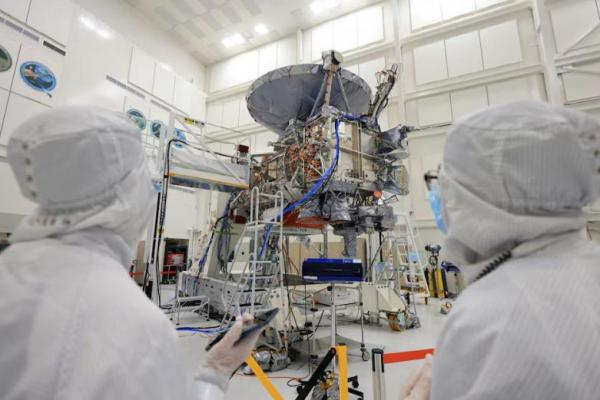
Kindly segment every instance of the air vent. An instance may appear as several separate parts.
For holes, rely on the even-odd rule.
[[[21,33],[22,33],[23,29],[18,25],[9,20],[5,20],[5,24],[9,27]]]
[[[39,42],[40,37],[36,34],[30,31],[23,28],[19,25],[15,23],[8,19],[2,18],[0,18],[0,23],[2,22],[7,26],[12,29],[20,33],[28,38],[37,42]]]
[[[49,42],[44,40],[43,43],[43,45],[47,47],[64,56],[66,55],[66,52],[62,49]]]

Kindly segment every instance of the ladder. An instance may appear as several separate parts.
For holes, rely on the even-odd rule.
[[[401,258],[408,262],[409,268],[404,273],[405,282],[411,287],[411,291],[415,291],[423,297],[430,297],[430,295],[425,273],[427,266],[422,257],[421,251],[422,247],[418,241],[418,230],[414,226],[411,215],[407,213],[400,213],[399,217],[403,219],[406,233],[404,237],[406,241],[405,246],[399,248]],[[400,251],[404,249],[404,254]]]
[[[414,300],[417,295],[426,298],[430,296],[425,273],[426,266],[421,256],[420,248],[417,242],[417,231],[412,222],[411,217],[408,213],[398,213],[399,220],[397,225],[405,227],[402,232],[392,231],[386,233],[370,264],[370,270],[373,271],[373,282],[380,284],[387,284],[393,286],[398,295],[403,290],[409,292],[412,296],[414,305]],[[373,270],[373,265],[379,253],[385,246],[388,250],[388,258],[380,270]]]
[[[284,269],[283,260],[278,252],[270,254],[266,243],[271,235],[278,235],[278,248],[281,249],[283,234],[283,216],[284,200],[281,190],[274,194],[261,193],[257,186],[251,190],[249,219],[244,228],[234,251],[234,258],[232,266],[239,260],[240,250],[244,237],[251,237],[250,254],[234,284],[227,291],[223,290],[222,297],[225,311],[221,325],[226,325],[238,315],[247,312],[252,315],[271,307],[270,300],[271,291],[279,282],[283,294],[283,279]]]

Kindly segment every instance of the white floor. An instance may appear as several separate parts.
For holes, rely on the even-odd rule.
[[[440,312],[439,300],[431,299],[428,305],[421,304],[417,306],[418,314],[422,324],[421,328],[400,332],[391,331],[385,322],[380,326],[365,326],[365,340],[368,348],[377,347],[383,348],[387,352],[406,351],[434,347],[443,322],[444,317]],[[237,375],[232,379],[226,399],[268,399],[269,397],[255,377]],[[389,364],[385,367],[387,399],[398,400],[400,387],[414,368],[418,365],[420,361],[412,361],[403,363]],[[186,367],[191,377],[202,362],[207,338],[200,335],[185,335],[181,334],[180,339],[182,348],[185,355]],[[306,363],[296,362],[284,370],[268,374],[276,387],[286,399],[294,399],[296,394],[295,389],[285,386],[290,377],[305,377],[308,373],[308,367]],[[360,385],[359,390],[363,390],[366,399],[373,399],[371,362],[363,362],[358,356],[359,352],[350,349],[349,366],[349,375],[358,375]],[[338,327],[338,334],[360,341],[360,325],[346,325]],[[325,335],[329,328],[322,328]]]

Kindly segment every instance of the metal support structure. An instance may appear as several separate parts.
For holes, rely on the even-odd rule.
[[[394,57],[395,61],[398,65],[400,76],[396,83],[396,93],[398,100],[397,110],[398,114],[398,120],[402,121],[406,121],[406,113],[404,97],[405,77],[402,73],[404,68],[402,52],[400,25],[401,25],[400,18],[400,0],[392,0],[394,36]]]
[[[326,370],[328,366],[334,358],[336,354],[336,350],[334,346],[327,353],[319,365],[309,379],[303,386],[299,388],[298,393],[296,400],[302,400],[306,399],[314,387],[315,387],[325,374]]]
[[[236,173],[213,152],[204,140],[205,137],[202,130],[204,123],[198,120],[184,117],[173,112],[169,113],[169,121],[168,126],[161,127],[156,159],[156,170],[154,171],[153,178],[162,181],[161,191],[157,196],[157,204],[155,210],[155,220],[153,225],[149,227],[146,236],[146,245],[144,255],[144,263],[146,267],[145,278],[149,277],[153,283],[151,297],[153,301],[158,303],[160,298],[160,277],[158,273],[160,266],[161,240],[162,234],[160,230],[160,222],[164,217],[165,210],[164,197],[167,190],[168,182],[168,178],[165,174],[167,163],[172,161],[167,159],[168,149],[175,130],[175,123],[180,122],[184,127],[185,131],[199,143],[201,148],[212,155],[219,164],[236,180],[246,185],[248,183],[242,181]],[[193,126],[200,129],[200,134],[197,134],[189,128]]]
[[[278,236],[278,248],[282,249],[283,239],[283,208],[284,200],[283,195],[280,191],[273,195],[260,192],[257,186],[251,190],[249,219],[242,232],[234,250],[233,266],[241,253],[240,248],[242,242],[241,238],[251,236],[251,252],[236,282],[229,282],[231,290],[227,290],[227,294],[222,294],[223,314],[222,325],[227,325],[238,313],[247,312],[253,315],[257,312],[266,310],[266,300],[269,296],[271,291],[277,282],[273,260],[263,258],[268,252],[267,243],[262,242],[269,239],[264,233],[267,228],[272,225],[271,231]],[[283,259],[280,255],[277,260],[276,270],[280,276],[278,285],[283,293],[284,285],[283,280],[285,272]],[[277,212],[268,219],[264,219],[264,212],[261,208],[261,198],[262,206],[266,203],[272,205]],[[288,335],[287,324],[284,328],[284,348],[288,350]],[[285,310],[285,301],[282,295],[281,300],[281,307]],[[261,254],[261,248],[266,250],[266,254]],[[256,306],[260,297],[260,309]]]
[[[564,56],[570,51],[574,50],[585,40],[600,28],[600,22],[598,23],[597,23],[591,28],[578,38],[575,42],[571,44],[565,49],[558,53],[558,56]]]
[[[243,181],[236,173],[232,171],[230,167],[219,157],[215,153],[207,144],[204,140],[201,135],[196,135],[190,130],[189,126],[191,119],[187,119],[182,117],[176,117],[177,121],[183,124],[185,131],[196,138],[202,148],[210,153],[219,164],[237,181],[242,184],[247,184],[247,182]],[[170,122],[169,127],[174,130],[174,123],[172,127]],[[196,122],[197,126],[202,122]]]
[[[385,286],[392,290],[405,306],[407,311],[411,308],[410,312],[417,318],[416,299],[418,293],[427,299],[430,295],[425,275],[425,265],[422,259],[410,214],[406,213],[398,213],[399,220],[398,225],[404,226],[405,233],[391,232],[384,236],[379,246],[371,259],[367,271],[372,271],[373,284]],[[378,256],[386,245],[389,252],[388,258],[395,262],[382,264],[383,270],[377,272],[373,266]],[[411,297],[410,302],[404,300],[403,291]],[[377,308],[381,307],[377,301]]]
[[[600,76],[600,71],[587,69],[585,68],[570,66],[566,66],[562,68],[560,72],[559,70],[559,74],[563,74],[567,72],[572,72],[589,75],[596,76]]]
[[[548,11],[544,0],[534,0],[533,9],[533,14],[542,62],[544,70],[544,78],[549,102],[559,105],[564,105],[564,98],[561,81],[558,77],[558,74],[554,58],[555,49],[553,39],[553,30]]]
[[[363,292],[362,285],[359,285],[358,289],[359,297],[360,319],[361,342],[360,345],[361,355],[361,357],[365,362],[366,360],[365,354],[369,355],[368,354],[365,343],[364,328],[364,313]]]
[[[330,308],[331,318],[331,325],[330,329],[331,339],[331,347],[335,347],[337,345],[336,341],[337,337],[337,328],[336,324],[337,314],[335,298],[335,283],[331,282],[330,286],[331,290],[331,304]],[[333,359],[333,369],[335,370],[336,365]]]
[[[259,235],[259,231],[257,223],[259,219],[260,203],[260,193],[258,187],[254,187],[251,192],[250,224],[254,223],[253,227],[255,228],[253,231],[253,250],[250,262],[252,266],[251,268],[252,278],[252,288],[251,286],[252,297],[251,314],[255,315],[255,304],[254,304],[256,288],[256,271],[258,266],[259,256],[258,251]]]
[[[188,311],[193,313],[197,313],[200,318],[207,321],[211,318],[209,313],[210,307],[209,301],[211,300],[206,296],[195,296],[181,297],[177,294],[173,304],[173,308],[172,309],[173,313],[176,313],[176,325],[180,325],[180,313],[183,311]]]
[[[160,264],[159,258],[161,245],[160,241],[159,222],[161,214],[164,210],[162,210],[162,200],[165,188],[161,186],[159,194],[157,196],[157,201],[155,209],[155,220],[151,227],[148,228],[146,245],[144,259],[147,271],[149,269],[150,282],[153,282],[152,289],[151,300],[156,303],[160,303],[160,277],[157,272],[158,272]],[[165,147],[172,137],[172,130],[168,130],[162,125],[160,132],[159,144],[154,179],[160,179],[164,182],[163,178],[166,154]],[[169,126],[174,126],[175,116],[172,112],[169,117]]]
[[[323,240],[323,244],[321,257],[323,258],[327,258],[328,256],[328,229],[326,226],[322,231]]]
[[[328,373],[328,369],[329,364],[335,363],[337,356],[337,360],[340,367],[337,376],[339,395],[339,400],[348,400],[350,394],[357,396],[361,399],[364,398],[364,394],[358,390],[349,388],[348,383],[352,381],[356,388],[358,385],[358,376],[348,377],[347,362],[347,347],[343,345],[331,347],[310,377],[308,381],[301,381],[301,385],[297,389],[298,395],[295,400],[303,400],[307,398],[311,392],[319,383],[323,381]]]

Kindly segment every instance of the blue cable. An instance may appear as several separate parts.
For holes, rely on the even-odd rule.
[[[230,328],[207,328],[207,329],[192,327],[179,327],[175,329],[177,330],[176,331],[186,332],[201,333],[199,334],[213,335],[218,334],[224,332],[225,332]]]
[[[329,178],[337,166],[340,150],[339,131],[340,119],[335,119],[335,130],[334,130],[336,141],[335,153],[333,161],[325,172],[321,177],[300,199],[289,205],[283,210],[283,214],[286,214],[295,210],[299,206],[303,204],[314,196],[318,190],[320,190],[324,182],[329,179]],[[271,223],[265,230],[262,241],[261,247],[258,255],[258,259],[261,258],[273,227]],[[341,114],[341,117],[350,120],[358,120],[361,119],[348,114]]]

